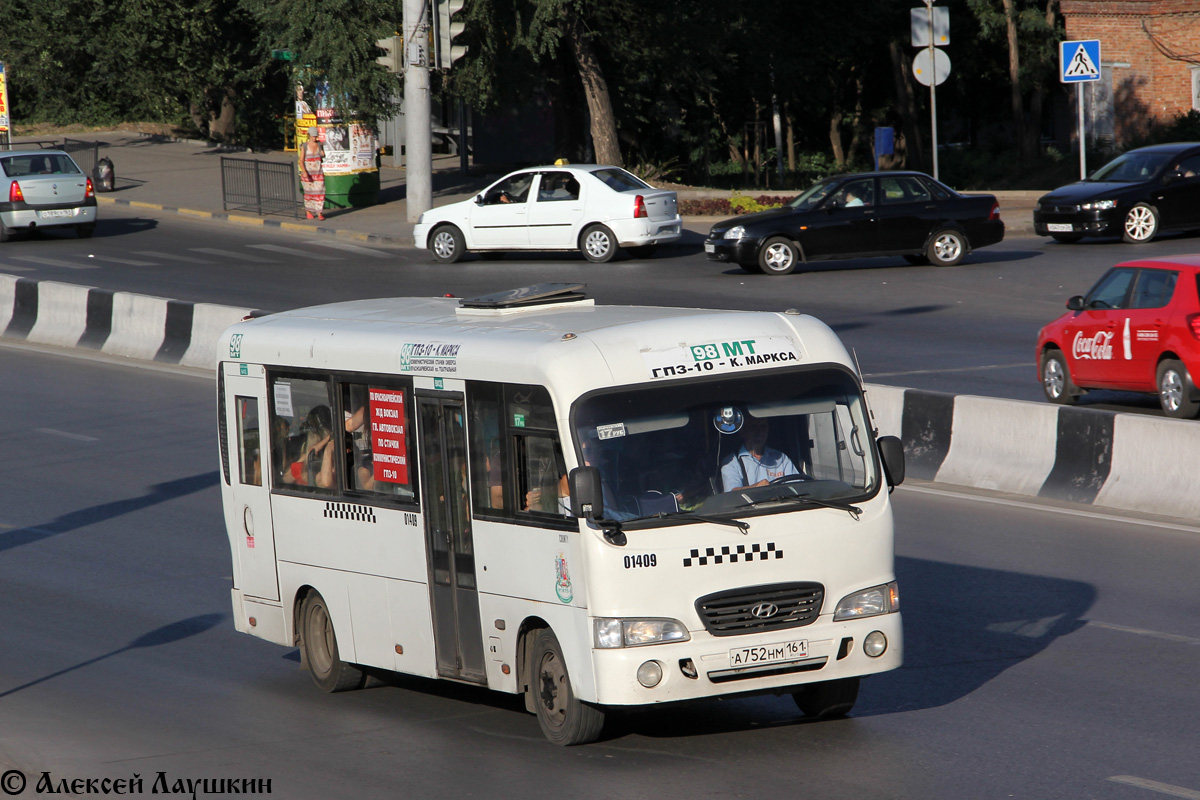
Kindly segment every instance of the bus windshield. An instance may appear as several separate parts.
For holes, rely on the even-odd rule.
[[[747,376],[743,374],[659,385],[641,385],[590,395],[578,402],[573,413],[574,431],[582,462],[601,471],[606,519],[626,520],[651,519],[677,513],[738,515],[787,511],[828,503],[847,503],[873,494],[878,487],[878,474],[861,392],[850,372],[829,366]]]

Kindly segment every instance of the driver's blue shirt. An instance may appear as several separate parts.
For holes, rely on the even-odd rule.
[[[727,492],[740,487],[753,485],[764,479],[769,481],[786,475],[797,474],[797,470],[786,454],[769,447],[765,448],[761,459],[756,458],[743,446],[736,456],[730,459],[721,469],[723,490]]]

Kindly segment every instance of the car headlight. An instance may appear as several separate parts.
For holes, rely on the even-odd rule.
[[[728,239],[741,239],[745,234],[745,228],[741,225],[737,225],[726,231],[723,238]]]
[[[672,619],[640,619],[594,618],[594,646],[598,649],[608,649],[685,641],[690,640],[690,635],[682,623]]]
[[[1114,208],[1117,204],[1116,200],[1109,199],[1085,203],[1084,203],[1079,207],[1083,210],[1104,210]]]
[[[834,621],[863,618],[899,611],[898,583],[893,582],[888,584],[869,588],[844,597],[837,605],[834,615]]]

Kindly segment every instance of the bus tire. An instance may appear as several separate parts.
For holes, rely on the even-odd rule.
[[[314,591],[306,596],[301,608],[301,647],[305,663],[317,686],[326,692],[337,692],[360,688],[364,685],[367,676],[361,669],[340,659],[333,623],[327,605],[319,593]]]
[[[583,703],[574,695],[561,649],[553,632],[544,627],[536,632],[530,664],[530,687],[539,724],[544,735],[550,742],[563,746],[584,744],[594,741],[599,737],[604,721],[604,712],[594,706]]]
[[[793,698],[798,707],[807,718],[828,719],[843,716],[849,713],[856,701],[860,684],[860,678],[854,677],[814,683],[802,687],[793,694]]]

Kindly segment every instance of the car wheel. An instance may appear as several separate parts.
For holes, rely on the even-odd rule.
[[[967,251],[967,245],[965,237],[957,231],[946,229],[936,233],[930,241],[927,251],[927,256],[930,262],[936,266],[950,267],[958,265],[963,259]]]
[[[605,225],[595,224],[585,229],[581,237],[581,245],[580,249],[586,259],[595,263],[603,263],[611,261],[617,253],[618,246],[611,231]]]
[[[365,673],[359,668],[340,659],[333,623],[327,606],[321,595],[314,591],[307,595],[302,604],[300,615],[301,647],[306,665],[318,687],[327,692],[338,692],[363,687],[366,678]]]
[[[805,716],[820,719],[827,719],[846,715],[854,706],[859,691],[860,679],[856,677],[826,681],[807,685],[793,693],[794,701]]]
[[[1184,419],[1195,418],[1200,410],[1200,403],[1190,398],[1191,381],[1185,366],[1177,360],[1165,360],[1157,367],[1156,382],[1160,403],[1163,410],[1170,417]]]
[[[1151,205],[1140,203],[1132,207],[1127,214],[1124,223],[1123,240],[1130,243],[1146,243],[1152,241],[1158,232],[1159,223],[1157,211]]]
[[[95,230],[95,223],[89,223],[76,226],[75,231],[78,238],[90,238],[93,234]]]
[[[0,219],[0,244],[9,241],[12,235],[10,229]]]
[[[542,629],[536,632],[530,663],[529,690],[532,694],[539,724],[545,737],[553,743],[566,746],[590,743],[600,736],[605,715],[602,710],[582,702],[574,695],[561,649],[553,632],[548,629]]]
[[[643,245],[645,246],[630,247],[626,248],[629,255],[636,259],[648,259],[653,257],[658,249],[658,245]]]
[[[1043,391],[1047,399],[1052,403],[1068,405],[1074,404],[1078,399],[1079,391],[1073,383],[1062,352],[1056,349],[1049,349],[1043,353],[1040,372]]]
[[[1078,242],[1083,238],[1081,235],[1065,234],[1051,234],[1051,237],[1057,242],[1064,244],[1073,244]]]
[[[453,263],[458,261],[465,252],[465,242],[461,232],[458,228],[452,225],[444,225],[434,230],[428,245],[435,259],[442,263]]]
[[[795,242],[785,237],[778,236],[769,239],[765,242],[759,252],[758,264],[762,272],[771,275],[784,275],[792,273],[802,261],[799,249]]]
[[[903,256],[908,263],[915,266],[928,265],[929,261],[928,257],[922,254],[908,254]]]

